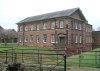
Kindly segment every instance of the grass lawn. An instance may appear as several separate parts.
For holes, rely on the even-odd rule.
[[[78,55],[74,55],[67,58],[67,66],[74,66],[87,67],[100,67],[100,52],[84,52]],[[98,49],[91,50],[94,51],[100,51],[100,48],[96,48]]]
[[[66,61],[67,59],[67,66],[70,67],[71,66],[80,67],[78,66],[83,67],[100,67],[100,52],[82,52],[82,53],[78,55],[74,55],[69,57],[67,57]],[[38,49],[41,50],[41,53],[57,53],[54,51],[46,51],[48,50],[52,50],[52,48],[43,47],[39,47],[25,46],[17,46],[14,44],[9,44],[6,46],[5,47],[3,43],[1,46],[0,44],[0,51],[7,50],[8,50],[12,49],[12,46],[14,50],[15,49],[16,52],[22,52],[22,49],[24,49],[23,53],[24,52],[38,52]],[[16,60],[20,62],[24,60],[24,62],[32,62],[30,63],[34,62],[34,63],[38,61],[37,59],[38,55],[34,54],[29,55],[31,54],[24,54],[23,56],[23,60],[22,58],[22,54],[17,54],[18,59]],[[46,59],[41,61],[44,63],[45,64],[56,64],[57,63],[57,56],[47,55],[42,55],[42,58]],[[61,62],[63,60],[63,56],[58,56],[59,59],[58,62]],[[96,48],[98,49],[91,50],[94,51],[100,51],[100,48]],[[62,65],[65,63],[63,62],[60,64]]]
[[[10,51],[8,52],[12,52],[12,49],[15,49],[14,52],[19,52],[22,54],[19,54],[13,55],[17,57],[16,61],[19,62],[23,62],[34,63],[38,63],[39,60],[37,59],[42,57],[42,63],[45,64],[55,64],[56,66],[57,62],[59,62],[64,59],[63,58],[63,57],[59,55],[58,56],[56,55],[47,55],[43,54],[45,55],[39,55],[38,57],[38,54],[34,54],[35,53],[39,53],[37,52],[41,53],[54,54],[56,54],[56,52],[51,50],[53,50],[53,48],[41,47],[26,46],[17,46],[13,44],[14,45],[8,44],[6,47],[3,43],[0,47],[0,49],[1,51],[8,50]],[[12,60],[12,56],[12,55],[13,54],[9,53],[8,56],[11,56],[10,58],[8,58],[9,61]],[[29,52],[33,54],[23,54],[21,53],[23,52]],[[6,59],[4,58],[0,58],[4,60]],[[3,54],[1,54],[0,56],[4,55],[3,56],[5,55]],[[58,57],[59,60],[57,60]]]

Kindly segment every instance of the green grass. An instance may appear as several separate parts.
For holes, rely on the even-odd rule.
[[[84,52],[79,55],[74,55],[70,57],[68,57],[67,62],[68,64],[66,65],[70,66],[74,66],[87,67],[100,67],[100,52]],[[96,48],[98,49],[91,50],[94,51],[100,51],[100,48]]]
[[[76,66],[85,67],[100,67],[100,52],[82,52],[82,53],[78,55],[74,55],[69,57],[67,57],[67,66],[73,66],[78,67]],[[27,46],[18,46],[14,44],[8,44],[6,47],[3,43],[1,46],[0,44],[0,51],[7,50],[12,50],[12,46],[14,50],[15,48],[15,52],[23,52],[21,51],[26,52],[38,52],[38,50],[38,49],[42,51],[39,51],[39,52],[44,53],[57,53],[54,51],[46,51],[48,50],[52,50],[52,48],[43,47],[39,47]],[[57,56],[42,55],[42,58],[46,59],[41,61],[43,61],[43,63],[50,64],[56,64],[57,62]],[[32,63],[33,62],[34,63],[38,61],[37,59],[38,55],[33,55],[35,54],[30,55],[28,54],[24,54],[23,56],[24,62],[31,62]],[[22,59],[22,54],[18,54],[17,57],[18,57],[17,61],[21,62],[22,61],[21,57]],[[59,62],[63,60],[63,56],[58,56],[59,58],[58,62],[59,60]],[[96,48],[98,49],[91,50],[94,51],[100,51],[100,48]],[[62,65],[65,63],[63,62],[60,64]]]
[[[39,52],[39,53],[56,54],[56,52],[55,51],[52,51],[53,48],[48,48],[49,47],[17,46],[17,45],[11,45],[10,43],[9,45],[6,46],[2,44],[0,47],[0,49],[1,51],[4,51],[4,50],[9,50],[9,52],[12,52],[12,49],[14,49],[15,52],[34,52],[32,54],[16,54],[17,57],[17,62],[23,62],[24,61],[24,62],[29,62],[29,63],[38,63],[38,54],[34,54],[34,53],[38,53]],[[42,62],[43,62],[43,64],[57,64],[57,55],[42,55]],[[8,54],[8,56],[11,56],[10,58],[7,59],[10,61],[12,60],[12,54]],[[63,57],[62,56],[58,56],[60,61],[62,59],[63,60]],[[0,58],[1,60],[5,60],[5,58]],[[5,54],[2,54],[0,56],[4,56],[5,57]],[[41,55],[39,55],[39,57],[41,57]],[[48,50],[50,50],[48,51]],[[22,57],[24,57],[22,58]],[[11,51],[10,50],[11,50]],[[51,50],[51,51],[50,51]],[[15,55],[14,55],[15,56]]]

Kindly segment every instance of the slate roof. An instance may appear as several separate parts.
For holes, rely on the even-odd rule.
[[[100,34],[100,31],[92,31],[93,35],[98,34]]]
[[[48,19],[58,17],[65,16],[69,16],[75,12],[76,11],[81,9],[78,8],[72,8],[74,9],[69,9],[61,11],[54,12],[40,15],[30,17],[26,18],[23,20],[17,23],[18,24],[29,22],[40,20]]]
[[[3,29],[2,25],[1,27],[0,25],[0,30]]]

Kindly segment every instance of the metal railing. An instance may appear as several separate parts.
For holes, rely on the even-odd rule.
[[[65,52],[63,51],[65,50],[43,50],[37,49],[11,49],[9,50],[0,51],[0,60],[1,62],[5,62],[6,64],[11,63],[24,63],[25,65],[29,65],[33,67],[34,71],[46,71],[44,70],[51,71],[66,71],[66,65],[65,67],[66,63],[65,64],[66,60],[64,54],[64,52],[63,54],[62,51]],[[59,51],[60,52],[61,51],[61,52],[62,53],[59,53],[56,52]]]
[[[67,65],[67,66],[71,66],[84,67],[89,67],[100,68],[100,51],[91,51],[87,53],[82,53],[76,56],[70,57],[67,58],[67,63],[66,61]]]

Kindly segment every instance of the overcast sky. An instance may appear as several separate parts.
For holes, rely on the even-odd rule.
[[[100,0],[0,0],[0,26],[4,27],[6,29],[16,29],[17,31],[17,27],[16,23],[27,17],[32,16],[43,14],[47,13],[52,12],[63,10],[66,10],[67,9],[79,7],[82,11],[87,20],[88,20],[89,24],[93,25],[93,28],[96,29],[98,28],[96,27],[100,27]]]

